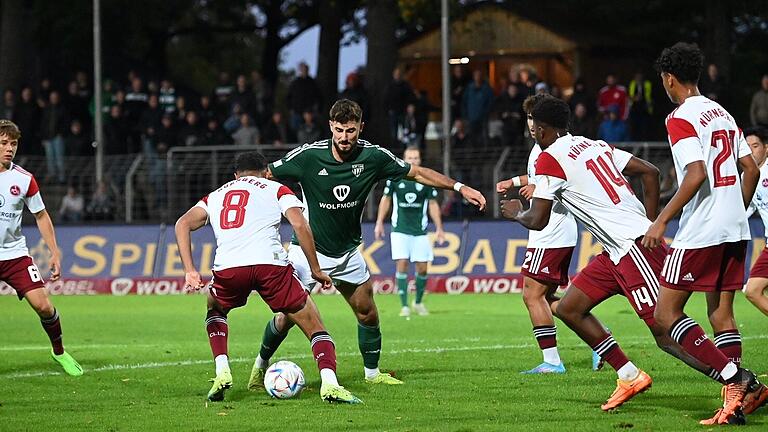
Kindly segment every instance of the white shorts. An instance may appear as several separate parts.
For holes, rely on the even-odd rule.
[[[391,254],[393,260],[399,260],[410,259],[410,262],[429,262],[433,261],[433,255],[432,246],[427,235],[416,236],[395,232],[391,232]]]
[[[370,279],[370,274],[366,263],[362,255],[358,249],[354,249],[343,256],[339,258],[328,257],[318,252],[317,255],[321,269],[325,272],[335,281],[340,281],[359,286],[366,282]],[[300,281],[311,291],[317,282],[312,278],[311,271],[307,260],[300,246],[291,243],[288,249],[288,259],[292,264],[298,275]]]

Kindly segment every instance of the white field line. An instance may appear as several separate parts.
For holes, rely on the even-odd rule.
[[[428,353],[461,352],[470,351],[491,351],[517,349],[529,349],[537,346],[531,343],[524,343],[520,344],[500,344],[469,346],[416,348],[408,348],[384,351],[384,355],[394,355]],[[101,366],[91,369],[85,369],[88,374],[99,372],[159,368],[166,367],[200,365],[213,363],[209,358],[204,360],[184,360],[165,362],[152,362],[132,364],[112,364]],[[38,371],[34,372],[19,372],[0,375],[0,378],[12,379],[61,375],[63,373],[56,371]],[[635,337],[621,339],[621,345],[625,347],[650,344],[649,337]],[[251,363],[253,358],[230,358],[230,363]],[[339,352],[336,357],[348,357],[359,356],[360,352]],[[309,353],[291,354],[291,358],[296,359],[313,358]],[[742,340],[768,339],[768,335],[745,336]],[[562,348],[584,348],[583,343],[559,345]]]

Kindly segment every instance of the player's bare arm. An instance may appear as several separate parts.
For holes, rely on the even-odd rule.
[[[375,238],[378,240],[382,239],[384,235],[384,220],[389,213],[391,207],[392,199],[389,195],[384,195],[381,199],[378,209],[377,219],[374,230]]]
[[[643,186],[644,204],[646,211],[646,215],[651,221],[655,220],[658,213],[660,187],[659,172],[658,168],[649,162],[639,158],[632,157],[624,168],[623,173],[629,176],[640,176]]]
[[[294,207],[288,209],[285,213],[286,218],[292,226],[301,248],[307,258],[313,278],[322,284],[324,288],[329,288],[332,284],[332,280],[327,274],[323,272],[318,262],[314,239],[312,232],[307,221],[302,212],[302,208]]]
[[[192,254],[191,237],[191,232],[200,228],[206,224],[208,215],[206,211],[199,207],[193,207],[179,218],[175,225],[175,232],[179,253],[185,272],[185,287],[193,289],[201,289],[203,285],[202,279],[194,263]]]
[[[419,166],[412,165],[406,178],[425,185],[447,190],[454,189],[458,182],[438,172],[431,169]],[[485,209],[486,205],[486,199],[480,192],[466,185],[462,185],[458,190],[462,195],[464,199],[477,206],[481,211]]]
[[[689,163],[686,167],[686,174],[683,179],[678,190],[669,202],[664,208],[645,234],[642,241],[643,246],[650,248],[656,247],[663,242],[665,232],[667,225],[672,218],[679,213],[682,209],[693,197],[707,178],[706,166],[702,160]]]
[[[50,252],[50,272],[51,270],[50,280],[55,281],[59,279],[61,274],[61,255],[57,243],[53,223],[47,211],[44,209],[34,214],[39,231],[44,241]]]
[[[523,206],[521,201],[517,199],[511,200],[501,200],[501,208],[502,216],[508,219],[514,220],[530,230],[540,231],[548,225],[553,203],[552,201],[539,198],[534,198],[531,202],[531,207],[527,210],[523,211]]]
[[[496,184],[496,192],[500,194],[505,194],[514,187],[523,186],[528,185],[528,178],[527,174],[525,175],[517,176],[512,178],[501,181]]]
[[[445,242],[445,234],[443,226],[441,213],[440,206],[436,200],[429,200],[428,212],[431,219],[435,225],[436,231],[436,235],[437,243],[441,245]]]
[[[751,154],[738,159],[738,164],[742,171],[742,192],[745,208],[748,208],[754,195],[760,175],[759,169]]]

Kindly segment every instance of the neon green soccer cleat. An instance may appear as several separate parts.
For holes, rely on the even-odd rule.
[[[370,384],[400,385],[404,382],[396,378],[387,373],[381,373],[381,371],[378,375],[373,378],[366,378],[366,382]]]
[[[264,389],[264,377],[265,379],[266,368],[260,368],[254,363],[251,373],[249,381],[247,386],[248,390],[253,391],[260,391]]]
[[[322,400],[331,403],[361,404],[364,402],[349,391],[343,387],[324,383],[321,386],[320,394]]]
[[[56,355],[52,350],[51,355],[54,360],[61,365],[61,366],[68,375],[75,376],[82,376],[84,372],[81,366],[71,355],[66,352],[60,355]]]
[[[218,374],[217,374],[216,378],[212,379],[213,384],[207,395],[208,400],[213,401],[222,401],[224,398],[225,389],[226,390],[232,387],[232,378],[230,370],[225,370]]]

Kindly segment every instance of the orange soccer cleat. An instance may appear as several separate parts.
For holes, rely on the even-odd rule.
[[[755,387],[745,395],[742,405],[742,408],[745,415],[749,415],[768,402],[768,386],[759,382]]]
[[[744,425],[746,421],[742,407],[746,396],[749,392],[753,395],[750,413],[759,407],[759,395],[760,385],[755,375],[749,370],[740,368],[738,374],[738,378],[736,382],[728,384],[722,388],[721,395],[724,401],[722,408],[718,409],[713,417],[699,422],[703,425],[721,424],[729,424]]]
[[[613,410],[637,395],[649,389],[652,385],[652,380],[650,376],[641,370],[640,370],[638,375],[634,380],[627,382],[628,381],[617,380],[617,387],[606,402],[601,407],[602,410],[607,411]]]

